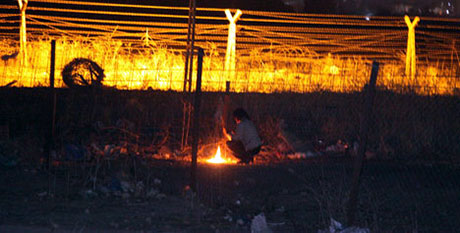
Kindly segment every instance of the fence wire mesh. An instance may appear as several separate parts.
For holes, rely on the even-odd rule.
[[[289,92],[303,93],[318,91],[347,92],[359,92],[366,83],[370,73],[370,61],[363,59],[345,59],[335,56],[314,57],[306,55],[300,55],[295,58],[277,55],[274,51],[269,51],[252,56],[237,58],[236,70],[227,72],[224,68],[225,59],[214,51],[206,51],[203,67],[203,90],[214,92],[225,91],[227,82],[231,81],[231,92],[256,92],[260,93]],[[158,90],[182,91],[184,76],[184,51],[178,50],[171,50],[159,47],[127,48],[121,48],[121,43],[104,45],[96,41],[90,44],[65,40],[57,41],[56,52],[55,87],[67,87],[63,81],[63,69],[70,67],[84,79],[90,80],[91,72],[76,65],[71,66],[76,59],[88,59],[98,65],[103,73],[103,85],[123,90],[145,90],[149,89]],[[438,63],[427,62],[418,64],[416,76],[412,78],[405,75],[405,63],[401,61],[391,61],[381,62],[381,68],[377,85],[382,88],[400,93],[411,92],[422,95],[458,95],[460,71],[457,61],[452,60],[448,62]],[[0,67],[3,77],[0,81],[1,86],[12,85],[23,87],[38,87],[49,86],[50,74],[50,41],[44,40],[29,43],[30,49],[28,66],[23,66],[16,56],[5,58]],[[14,54],[11,50],[5,54]]]
[[[13,177],[19,185],[0,187],[0,223],[24,224],[24,203],[42,214],[27,217],[33,225],[53,220],[64,226],[73,226],[68,219],[54,218],[54,211],[44,211],[40,204],[47,196],[61,212],[73,212],[81,200],[128,200],[118,202],[130,216],[122,216],[129,220],[114,223],[113,216],[81,211],[97,220],[97,224],[85,217],[79,227],[91,225],[113,228],[129,228],[134,223],[139,223],[134,229],[144,230],[171,231],[162,225],[177,225],[192,231],[247,230],[256,214],[264,212],[274,232],[315,232],[328,227],[332,218],[344,223],[351,184],[353,165],[361,140],[359,132],[362,118],[369,117],[371,122],[361,180],[356,224],[376,232],[457,232],[460,227],[459,197],[460,125],[460,71],[454,43],[451,49],[440,51],[441,60],[419,61],[415,79],[406,77],[403,59],[381,61],[372,114],[365,116],[363,106],[365,95],[361,92],[369,81],[371,63],[364,58],[314,54],[300,49],[278,51],[267,45],[261,50],[245,50],[245,56],[238,57],[234,78],[225,73],[222,45],[208,44],[203,66],[203,90],[198,157],[204,159],[213,156],[218,145],[224,147],[220,116],[224,114],[222,106],[228,109],[226,127],[232,130],[231,111],[239,106],[246,109],[257,127],[264,144],[253,166],[201,166],[198,175],[198,193],[191,194],[188,186],[190,153],[189,143],[182,145],[184,134],[190,126],[184,112],[191,111],[192,93],[182,93],[184,75],[183,52],[149,44],[130,46],[116,40],[94,41],[87,38],[73,40],[63,37],[56,42],[56,91],[49,90],[50,37],[37,37],[29,43],[29,67],[20,66],[15,54],[17,43],[8,39],[0,46],[3,60],[0,64],[0,146],[1,184],[11,184]],[[74,58],[90,58],[104,69],[104,88],[67,88],[60,73]],[[192,206],[168,215],[168,208],[158,207],[159,202],[173,203],[169,197],[179,197]],[[196,200],[207,207],[197,218],[190,217],[193,208]],[[391,51],[393,59],[405,56],[396,49]],[[422,50],[423,57],[428,57],[432,51]],[[294,15],[276,14],[283,19]],[[132,207],[138,205],[145,207],[144,211]],[[454,29],[457,21],[451,20],[450,24]],[[134,37],[143,34],[143,27]],[[59,204],[63,199],[70,205]],[[159,209],[165,212],[151,214]],[[222,29],[219,33],[224,36],[226,31]],[[395,25],[393,20],[385,25]],[[357,19],[347,19],[352,23]],[[451,42],[456,40],[446,37]]]

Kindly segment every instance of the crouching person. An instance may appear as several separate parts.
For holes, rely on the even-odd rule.
[[[248,164],[253,161],[255,155],[257,155],[260,151],[262,143],[255,126],[251,120],[249,116],[245,110],[241,108],[237,108],[233,113],[233,117],[236,124],[236,128],[234,132],[228,133],[224,127],[223,129],[223,133],[229,141],[226,143],[228,148],[233,154],[237,158],[241,161],[237,162],[240,164]]]

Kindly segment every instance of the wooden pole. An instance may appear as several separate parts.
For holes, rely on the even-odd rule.
[[[372,67],[371,75],[369,84],[365,87],[363,91],[364,95],[364,111],[361,117],[360,130],[359,135],[360,139],[357,157],[355,158],[354,165],[352,185],[347,208],[347,222],[348,226],[352,226],[354,224],[355,218],[356,207],[358,199],[359,187],[362,170],[366,149],[368,136],[368,132],[371,121],[373,104],[375,95],[375,89],[378,71],[379,67],[379,63],[374,61]]]
[[[197,74],[196,87],[194,101],[193,121],[192,128],[192,152],[191,175],[191,183],[190,187],[195,193],[197,190],[197,160],[198,142],[199,138],[200,118],[201,94],[201,87],[202,69],[202,65],[204,53],[202,48],[198,48]]]

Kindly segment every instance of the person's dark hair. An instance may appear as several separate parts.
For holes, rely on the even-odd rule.
[[[249,120],[250,120],[250,118],[247,112],[242,108],[238,108],[236,109],[235,109],[233,113],[233,117],[239,120],[243,120],[241,119],[245,118]]]

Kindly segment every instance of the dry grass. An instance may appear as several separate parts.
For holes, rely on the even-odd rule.
[[[370,76],[370,61],[359,57],[344,59],[331,55],[324,57],[318,57],[302,49],[285,50],[264,51],[256,50],[251,51],[249,56],[242,56],[237,58],[237,69],[236,76],[231,82],[231,90],[235,92],[257,92],[262,93],[285,92],[303,92],[322,91],[345,92],[360,91]],[[71,38],[63,37],[57,40],[56,55],[56,87],[64,87],[60,73],[64,66],[77,57],[89,58],[99,64],[105,71],[104,85],[115,87],[119,89],[142,90],[151,88],[157,90],[182,90],[184,75],[184,59],[183,52],[144,41],[142,46],[126,43],[107,37],[95,39],[82,37],[78,38]],[[425,95],[441,94],[446,95],[454,95],[460,87],[458,76],[458,63],[427,63],[418,67],[418,75],[415,80],[408,79],[404,74],[404,60],[395,62],[381,63],[378,85],[386,89],[401,92],[409,91]],[[50,37],[44,36],[28,43],[28,67],[21,67],[18,57],[4,58],[0,66],[2,74],[0,85],[3,86],[13,81],[17,81],[16,85],[23,87],[49,86],[50,44]],[[219,54],[215,45],[209,44],[206,49],[203,67],[203,82],[202,89],[206,91],[221,91],[225,90],[226,77],[224,69],[224,54]],[[0,47],[0,55],[9,55],[18,50],[17,42],[4,38]]]

